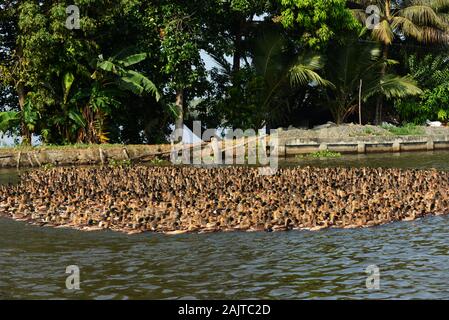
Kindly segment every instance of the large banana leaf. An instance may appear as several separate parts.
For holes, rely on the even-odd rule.
[[[144,93],[149,93],[155,96],[156,100],[159,101],[161,97],[154,83],[141,73],[134,70],[129,70],[125,68],[141,62],[147,58],[147,53],[139,53],[135,54],[129,55],[119,60],[112,58],[108,60],[99,59],[96,67],[103,71],[110,72],[116,76],[118,85],[121,89],[128,90],[138,95],[142,95]]]
[[[68,113],[68,117],[75,122],[75,124],[82,128],[84,128],[87,124],[81,113],[78,112],[74,110],[70,110]]]
[[[74,75],[70,72],[68,72],[64,74],[63,81],[63,92],[64,96],[63,100],[65,105],[67,102],[70,91],[75,79]]]
[[[136,94],[140,95],[144,93],[144,92],[153,94],[158,102],[161,97],[154,83],[142,74],[132,70],[126,72],[125,76],[121,77],[120,80],[122,85]]]
[[[97,68],[98,68],[104,71],[111,72],[115,74],[117,73],[117,69],[118,69],[116,65],[112,62],[107,60],[99,60],[97,64]]]
[[[145,53],[137,53],[139,54],[134,54],[126,57],[120,60],[119,63],[124,67],[128,67],[132,65],[137,64],[143,61],[147,58],[147,54]]]
[[[20,121],[20,113],[15,111],[7,111],[3,112],[0,112],[0,132],[5,132],[13,128],[18,125],[19,125]]]

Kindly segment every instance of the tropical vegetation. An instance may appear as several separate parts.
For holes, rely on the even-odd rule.
[[[349,122],[380,124],[387,122],[397,125],[403,123],[424,124],[426,120],[447,122],[449,118],[449,56],[447,49],[449,38],[449,0],[190,0],[5,0],[0,3],[0,133],[19,137],[22,144],[30,144],[33,138],[50,145],[117,143],[164,143],[172,129],[192,125],[192,120],[200,120],[204,128],[227,127],[246,129],[272,128],[294,126],[309,127],[331,120],[338,124]],[[69,5],[79,7],[79,28],[67,28],[67,20],[75,19]]]

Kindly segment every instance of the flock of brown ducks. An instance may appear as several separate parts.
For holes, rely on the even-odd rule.
[[[330,227],[352,228],[378,225],[401,220],[413,220],[428,214],[443,214],[449,212],[449,173],[432,170],[410,170],[371,168],[282,168],[274,176],[260,176],[257,168],[239,167],[205,168],[183,167],[156,167],[135,166],[129,167],[79,168],[58,168],[30,171],[23,174],[18,184],[0,186],[0,215],[41,225],[70,227],[88,230],[108,229],[132,233],[151,231],[172,234],[192,232],[235,231],[276,231],[296,229],[317,230]]]

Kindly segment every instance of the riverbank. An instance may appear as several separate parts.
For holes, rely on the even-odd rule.
[[[361,154],[372,153],[418,151],[449,150],[449,127],[435,127],[413,126],[400,127],[388,126],[383,127],[367,125],[363,126],[352,124],[337,126],[328,124],[312,129],[301,129],[289,128],[288,130],[278,129],[277,134],[279,147],[277,151],[280,158],[285,158],[325,151],[344,153],[357,153]],[[102,165],[128,162],[139,163],[166,160],[170,160],[171,145],[167,144],[159,145],[83,145],[0,148],[0,168],[9,168],[82,165]],[[234,146],[247,144],[248,139],[240,139],[234,141]],[[226,149],[226,144],[222,143],[222,151]]]
[[[347,124],[339,126],[330,123],[325,125],[319,126],[314,129],[301,129],[289,128],[289,130],[278,129],[278,134],[280,143],[279,156],[286,158],[288,157],[323,151],[337,152],[349,154],[354,153],[362,154],[371,153],[381,153],[388,152],[392,153],[412,151],[422,151],[445,150],[449,149],[449,127],[434,127],[407,125],[403,127],[397,127],[390,125],[379,126]]]
[[[0,215],[43,226],[68,227],[83,230],[98,230],[107,229],[128,233],[155,232],[169,234],[196,232],[318,230],[326,228],[357,228],[375,226],[397,221],[411,221],[427,215],[439,215],[449,213],[449,173],[432,170],[413,170],[361,168],[282,168],[274,176],[260,176],[257,168],[235,167],[220,168],[162,167],[135,166],[131,167],[77,168],[55,168],[48,170],[35,170],[24,173],[16,186],[0,186]]]
[[[149,162],[154,160],[169,159],[171,145],[86,145],[64,146],[21,147],[0,148],[0,168],[11,168],[56,166],[85,165],[99,165],[130,162]]]

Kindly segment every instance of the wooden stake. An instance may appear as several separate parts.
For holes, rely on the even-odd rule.
[[[104,165],[105,159],[103,152],[104,151],[100,148],[99,147],[100,160],[102,165]]]
[[[21,151],[19,151],[17,161],[17,165],[16,166],[18,170],[20,167],[21,153]]]
[[[42,165],[38,158],[36,153],[33,154],[35,160],[39,167],[43,166]]]
[[[29,153],[27,153],[27,158],[30,163],[31,167],[34,167],[34,164],[31,157]]]
[[[126,148],[123,148],[123,152],[127,160],[131,159],[130,158]]]
[[[361,112],[362,104],[361,97],[362,99],[362,88],[363,80],[361,79],[360,78],[359,94],[359,124],[362,125],[362,116]]]

